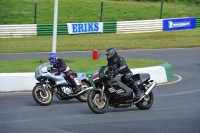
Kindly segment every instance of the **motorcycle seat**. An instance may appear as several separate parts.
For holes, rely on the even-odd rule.
[[[138,84],[139,84],[143,82],[148,81],[150,78],[150,74],[146,73],[137,73],[139,74],[134,74],[132,77],[134,81]]]

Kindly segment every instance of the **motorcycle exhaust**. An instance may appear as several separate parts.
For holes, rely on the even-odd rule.
[[[71,94],[68,96],[76,96],[86,91],[93,89],[93,87],[89,87],[87,88],[83,90],[82,90],[76,94]]]
[[[89,87],[83,90],[76,94],[78,95],[86,91],[93,89],[93,87]]]
[[[150,93],[157,84],[156,82],[153,82],[145,93],[146,96],[150,94]]]
[[[158,83],[154,82],[152,83],[151,83],[150,87],[148,89],[145,93],[139,100],[134,103],[135,104],[141,101],[144,97],[149,95],[152,91],[153,89],[157,84]]]

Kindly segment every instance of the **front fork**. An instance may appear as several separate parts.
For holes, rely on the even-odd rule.
[[[103,99],[104,94],[104,90],[105,88],[103,84],[102,88],[96,88],[92,90],[97,91],[98,91],[100,95],[99,101],[100,103]]]
[[[99,101],[101,102],[103,100],[104,92],[104,88],[105,90],[104,84],[100,92],[100,97]]]
[[[45,91],[49,88],[51,88],[51,85],[50,87],[48,79],[46,80],[42,83],[35,83],[37,84],[41,84],[42,86],[41,90],[42,92],[42,93],[46,94],[47,92]]]

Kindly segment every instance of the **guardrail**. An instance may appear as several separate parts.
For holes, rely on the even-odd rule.
[[[200,27],[200,17],[196,17],[196,27]]]
[[[53,35],[53,24],[38,24],[37,27],[37,36],[52,35]],[[68,34],[67,29],[67,24],[58,24],[57,27],[57,35],[64,35]]]
[[[150,20],[134,21],[125,21],[117,22],[117,34],[132,33],[136,33],[149,32],[153,32],[162,31],[163,29],[163,21],[162,19],[159,19],[155,20]]]
[[[24,24],[22,25],[0,25],[0,37],[14,37],[29,36],[36,36],[37,34],[37,25],[35,24]]]
[[[194,26],[190,28],[193,28],[200,27],[200,17],[194,17],[192,18],[181,18],[161,19],[151,20],[131,21],[107,22],[97,22],[77,23],[70,23],[58,24],[57,27],[57,35],[65,35],[72,34],[76,32],[76,34],[90,33],[115,33],[119,34],[130,33],[153,32],[156,32],[165,30],[169,26],[170,26],[170,21],[172,26],[177,26],[177,20],[180,26],[184,24],[192,25]],[[12,37],[31,36],[39,36],[52,35],[53,33],[53,24],[23,24],[21,25],[0,25],[0,37]],[[177,30],[177,28],[171,28],[169,27],[167,30]],[[177,27],[181,30],[184,29],[184,25],[183,28]]]
[[[38,24],[37,27],[37,35],[39,36],[48,35],[52,35],[53,33],[53,24]],[[116,22],[103,22],[103,33],[116,33]],[[68,28],[67,23],[65,24],[58,24],[57,27],[57,35],[67,35],[68,33]]]

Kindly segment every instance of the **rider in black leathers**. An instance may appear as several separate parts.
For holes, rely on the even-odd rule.
[[[140,98],[142,94],[141,90],[138,87],[132,77],[133,75],[133,74],[130,70],[126,63],[125,59],[123,57],[119,56],[115,48],[109,48],[107,49],[105,54],[108,62],[107,65],[108,69],[107,73],[122,74],[123,74],[125,78],[125,82],[129,84],[135,93],[136,94],[136,98]]]

